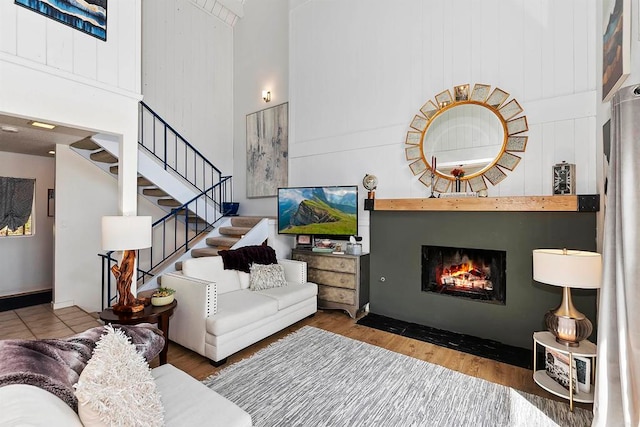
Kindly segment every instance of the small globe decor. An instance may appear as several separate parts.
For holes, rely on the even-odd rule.
[[[151,304],[154,306],[162,306],[170,304],[174,301],[175,295],[176,290],[169,288],[160,288],[153,292],[151,299]]]
[[[363,179],[363,184],[364,188],[368,190],[368,199],[374,199],[375,197],[375,189],[377,188],[378,180],[376,176],[371,174],[366,174]]]

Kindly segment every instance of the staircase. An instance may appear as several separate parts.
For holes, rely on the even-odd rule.
[[[181,260],[188,257],[214,256],[220,250],[264,243],[268,239],[268,219],[247,217],[226,217],[222,208],[226,202],[232,201],[231,176],[222,176],[221,171],[205,158],[176,131],[145,104],[140,102],[140,112],[138,162],[138,193],[155,204],[167,214],[153,223],[153,247],[138,251],[138,290],[153,289],[158,286],[157,276],[181,268]],[[99,134],[72,144],[73,149],[116,179],[118,174],[119,139],[111,135]],[[102,259],[104,307],[111,304],[115,284],[109,269],[117,261],[109,254],[98,254]]]
[[[241,244],[244,237],[264,219],[260,217],[249,217],[235,216],[229,218],[229,225],[221,226],[217,228],[218,234],[205,238],[205,245],[207,246],[191,249],[190,256],[196,258],[201,257],[218,256],[218,251],[230,249],[247,245]],[[179,271],[182,269],[182,261],[175,262],[175,269]]]
[[[89,159],[108,172],[117,178],[118,172],[118,158],[109,152],[91,138],[87,138],[69,145],[78,152],[83,151],[82,155]],[[182,203],[172,197],[153,183],[152,181],[138,174],[137,182],[138,188],[138,192],[159,206],[166,208],[174,208],[182,206]],[[192,216],[196,215],[192,213]]]

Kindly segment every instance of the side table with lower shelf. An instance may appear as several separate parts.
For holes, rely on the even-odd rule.
[[[594,403],[595,371],[595,360],[597,353],[597,346],[588,340],[584,340],[574,347],[568,346],[557,342],[553,334],[547,331],[542,331],[533,333],[534,348],[533,351],[533,366],[534,372],[533,379],[539,386],[551,393],[569,400],[570,404],[570,410],[573,412],[574,402],[587,403]],[[590,391],[580,391],[576,394],[573,393],[573,369],[568,369],[568,377],[569,390],[566,389],[547,374],[546,369],[537,370],[537,346],[539,345],[546,349],[549,348],[567,355],[569,359],[569,366],[573,366],[575,357],[583,357],[589,359],[591,364],[590,369]]]
[[[172,315],[177,304],[175,298],[173,302],[164,306],[157,306],[147,305],[142,311],[131,313],[114,313],[111,308],[107,308],[100,313],[100,319],[106,323],[126,325],[134,325],[142,323],[157,323],[159,329],[163,332],[165,340],[164,346],[159,355],[160,366],[167,363],[169,323],[170,316]]]
[[[351,317],[355,318],[359,310],[363,308],[369,301],[369,254],[356,255],[315,252],[310,250],[294,249],[292,253],[292,259],[306,262],[308,281],[318,284],[318,308],[329,309],[342,309],[348,312]]]

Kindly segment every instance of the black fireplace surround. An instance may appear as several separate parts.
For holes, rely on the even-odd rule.
[[[518,347],[532,349],[532,333],[545,329],[543,319],[546,312],[559,305],[562,299],[562,288],[535,282],[532,277],[532,250],[542,248],[566,248],[596,251],[596,214],[592,212],[494,212],[422,211],[370,211],[370,312],[395,319],[491,340]],[[467,298],[454,298],[446,294],[422,291],[422,249],[424,245],[485,249],[506,252],[506,265],[508,269],[506,277],[505,304],[483,303]],[[572,293],[574,305],[590,319],[597,319],[595,309],[596,291],[575,289]],[[597,339],[595,332],[589,340]]]

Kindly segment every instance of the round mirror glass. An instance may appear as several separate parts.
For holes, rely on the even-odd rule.
[[[492,164],[501,153],[506,139],[506,133],[502,121],[493,110],[482,105],[473,103],[459,103],[451,106],[432,119],[424,134],[422,148],[426,160],[430,163],[432,158],[436,158],[436,169],[438,173],[453,178],[452,169],[462,169],[465,177],[479,173]]]

